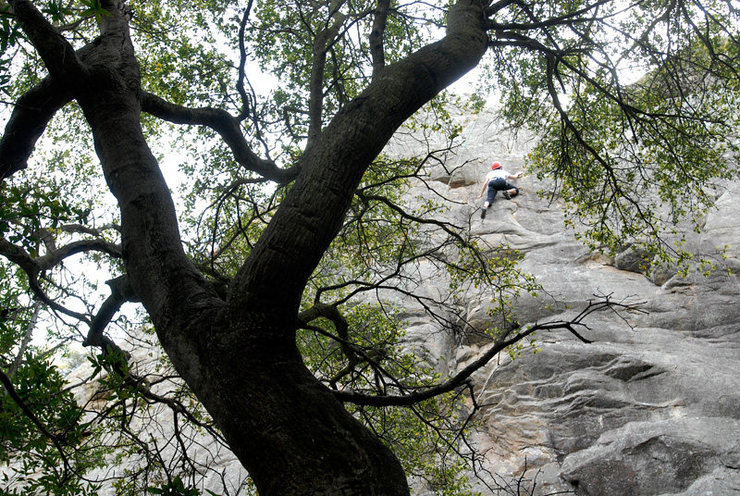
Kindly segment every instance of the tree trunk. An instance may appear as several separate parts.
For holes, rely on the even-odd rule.
[[[301,160],[300,175],[233,282],[228,300],[223,302],[183,252],[173,201],[156,162],[145,141],[140,122],[140,79],[127,24],[128,20],[120,1],[104,0],[103,6],[114,15],[102,17],[101,35],[88,62],[82,63],[28,1],[11,0],[15,13],[48,67],[53,78],[74,94],[93,130],[95,145],[108,185],[118,201],[121,213],[123,257],[131,284],[152,318],[160,341],[181,376],[204,405],[255,482],[261,495],[404,495],[409,493],[402,467],[392,452],[346,411],[327,388],[306,369],[296,347],[295,338],[299,305],[305,284],[340,227],[359,180],[394,132],[408,117],[458,77],[477,64],[486,47],[483,5],[479,0],[462,0],[450,9],[448,36],[399,62],[378,71],[369,87],[334,118],[332,122],[311,144]]]
[[[408,490],[404,473],[394,454],[347,412],[326,387],[319,383],[304,365],[292,339],[268,340],[264,336],[286,334],[285,330],[269,329],[270,316],[265,316],[269,321],[235,324],[209,344],[201,391],[195,391],[225,435],[234,452],[248,469],[262,495],[408,495]]]
[[[97,150],[110,187],[119,202],[122,218],[122,237],[124,258],[131,283],[152,317],[161,343],[185,381],[204,405],[255,482],[261,495],[408,495],[404,472],[394,454],[346,411],[328,390],[305,367],[294,342],[298,299],[275,293],[273,282],[238,294],[251,296],[248,306],[225,306],[184,255],[180,243],[174,209],[156,163],[141,134],[135,96],[116,85],[110,92],[100,89],[83,102],[83,108],[93,128]],[[291,274],[272,274],[278,280]],[[303,265],[303,274],[313,270]],[[314,263],[302,257],[302,264]]]

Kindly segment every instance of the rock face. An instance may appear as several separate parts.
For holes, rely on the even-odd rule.
[[[478,193],[491,161],[499,160],[509,172],[521,170],[529,141],[504,138],[510,135],[497,128],[491,115],[484,113],[464,129],[466,141],[454,158],[431,175],[449,186],[448,196],[456,200],[448,213],[449,220],[470,222],[471,230],[493,246],[507,245],[523,252],[522,268],[537,277],[544,290],[541,297],[520,297],[514,308],[520,323],[567,319],[582,309],[594,295],[610,295],[613,301],[641,302],[644,312],[619,316],[612,312],[591,315],[585,335],[594,342],[586,345],[566,331],[537,335],[540,351],[536,354],[526,352],[514,360],[502,355],[474,377],[484,424],[472,437],[481,452],[485,453],[487,468],[503,480],[522,479],[528,489],[520,494],[563,494],[624,496],[655,495],[740,495],[740,289],[737,276],[740,258],[740,184],[719,185],[715,210],[707,216],[703,232],[688,241],[693,249],[712,254],[725,247],[727,257],[709,277],[693,273],[683,279],[667,269],[644,275],[645,255],[629,248],[613,259],[591,254],[563,227],[562,206],[540,199],[534,192],[544,186],[528,175],[517,181],[523,194],[511,201],[497,197],[485,220],[480,219]],[[486,349],[486,344],[463,338],[443,357],[449,370],[460,369]],[[485,321],[487,295],[471,292],[465,296],[468,323]],[[450,163],[467,164],[453,172]]]

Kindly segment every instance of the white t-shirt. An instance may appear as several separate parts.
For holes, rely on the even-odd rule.
[[[495,179],[499,179],[500,178],[505,180],[509,178],[508,177],[514,175],[509,172],[503,169],[504,168],[500,168],[495,170],[491,170],[487,175],[485,181],[487,183]]]

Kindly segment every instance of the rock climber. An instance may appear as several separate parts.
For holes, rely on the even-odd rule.
[[[494,162],[491,166],[491,170],[486,176],[481,192],[477,198],[481,198],[488,187],[487,199],[481,212],[481,219],[485,218],[488,209],[493,202],[498,191],[503,191],[504,198],[510,200],[519,194],[519,188],[506,181],[518,179],[522,175],[522,171],[516,174],[512,174],[502,168],[502,165],[498,162]]]

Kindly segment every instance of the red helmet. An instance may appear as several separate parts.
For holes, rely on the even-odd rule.
[[[503,166],[498,162],[493,162],[492,166],[491,164],[491,169],[494,170],[501,168]]]

